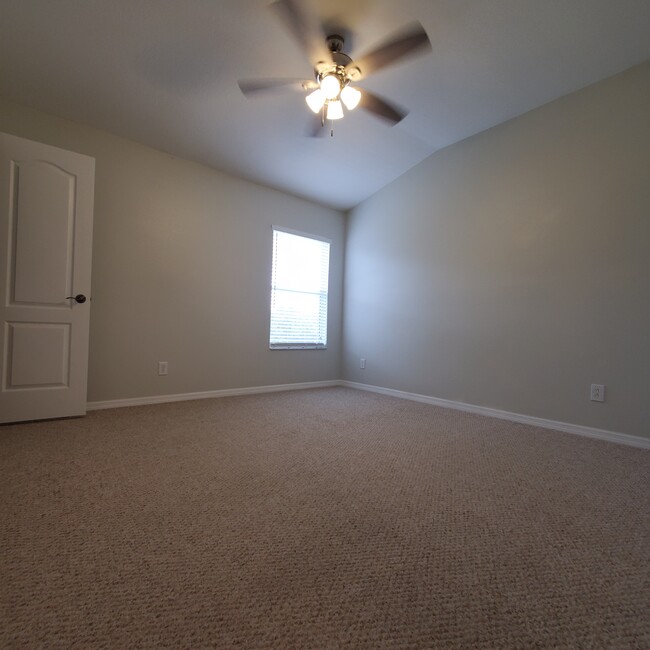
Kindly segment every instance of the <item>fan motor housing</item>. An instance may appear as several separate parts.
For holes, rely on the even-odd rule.
[[[334,63],[338,66],[344,67],[351,63],[352,59],[346,54],[342,52],[333,52],[332,55]]]
[[[341,51],[344,44],[344,38],[337,34],[333,34],[327,37],[327,43],[332,55],[332,61],[328,62],[320,61],[315,68],[315,75],[318,81],[328,74],[334,74],[339,77],[343,85],[348,82],[350,75],[344,70],[352,61],[351,57]]]

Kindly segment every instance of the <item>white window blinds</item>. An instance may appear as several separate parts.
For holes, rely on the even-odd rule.
[[[278,229],[273,228],[273,250],[271,304],[270,348],[325,348],[327,344],[327,316],[329,257],[330,242]]]

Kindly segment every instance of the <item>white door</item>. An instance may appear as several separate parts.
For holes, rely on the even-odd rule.
[[[93,158],[9,135],[0,133],[0,328],[1,341],[0,350],[0,422],[8,422],[82,415],[86,413],[86,401],[90,298],[94,171]]]

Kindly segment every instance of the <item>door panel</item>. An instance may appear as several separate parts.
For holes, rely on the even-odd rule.
[[[94,173],[94,159],[64,150],[0,133],[0,310],[2,325],[0,405],[0,422],[9,422],[80,415],[86,413],[86,407]],[[82,293],[89,299],[80,304],[68,297]]]
[[[47,162],[39,160],[10,165],[13,175],[11,203],[9,207],[15,239],[13,260],[13,300],[20,303],[63,304],[71,286],[75,192],[75,180],[74,176]]]
[[[50,386],[69,387],[69,360],[70,326],[65,323],[54,324],[50,323],[7,323],[8,340],[7,345],[8,353],[7,366],[9,373],[7,389],[18,389]]]

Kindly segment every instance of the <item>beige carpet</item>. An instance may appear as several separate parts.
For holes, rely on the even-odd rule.
[[[343,388],[334,388],[94,412],[84,419],[0,427],[1,510],[0,565],[0,646],[7,648],[363,648],[650,648],[649,520],[650,452]]]

